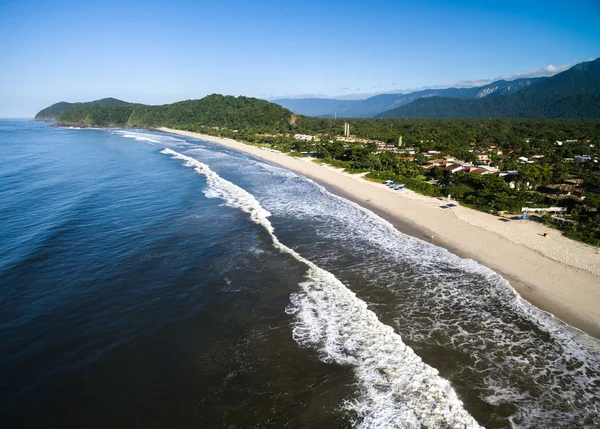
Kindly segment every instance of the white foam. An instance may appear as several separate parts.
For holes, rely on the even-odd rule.
[[[129,133],[124,133],[126,134],[122,134],[122,137],[135,139],[136,140],[141,141],[145,141],[153,143],[160,143],[160,141],[153,139],[147,137],[142,135]]]
[[[357,204],[331,194],[318,184],[279,167],[254,160],[240,164],[238,156],[229,158],[197,152],[222,168],[235,168],[260,199],[262,205],[293,229],[285,233],[297,234],[296,222],[288,223],[287,219],[305,221],[311,225],[310,235],[312,243],[305,250],[319,266],[339,269],[338,255],[330,249],[352,249],[353,253],[363,255],[363,263],[356,267],[345,267],[343,275],[361,279],[357,284],[369,282],[375,288],[386,288],[399,298],[390,301],[397,331],[401,331],[404,338],[422,346],[440,348],[470,357],[457,362],[456,369],[470,380],[465,384],[471,393],[493,406],[509,404],[518,410],[508,419],[519,428],[558,427],[600,420],[600,349],[592,339],[580,331],[565,324],[552,315],[536,308],[521,298],[507,281],[495,272],[473,260],[465,260],[441,248],[401,233],[388,222]],[[342,250],[339,255],[343,258],[347,250]]]
[[[163,134],[155,134],[147,132],[139,132],[128,130],[119,129],[115,129],[110,132],[118,135],[123,136],[122,137],[155,144],[160,144],[168,146],[176,147],[180,147],[183,145],[189,145],[186,141],[169,135]]]
[[[378,427],[416,428],[422,425],[429,428],[447,427],[466,428],[481,427],[466,410],[448,381],[440,377],[435,369],[425,364],[391,327],[381,323],[373,312],[332,274],[320,268],[280,242],[274,233],[274,229],[268,218],[271,214],[262,207],[253,195],[221,177],[200,161],[166,148],[161,152],[186,162],[185,164],[206,177],[208,186],[204,193],[209,198],[220,198],[228,204],[249,214],[252,221],[264,227],[272,237],[274,246],[291,255],[308,266],[307,280],[301,283],[302,291],[291,295],[291,303],[285,312],[295,315],[293,337],[299,344],[316,348],[322,361],[352,366],[359,389],[357,398],[345,404],[346,408],[356,413],[356,427]]]

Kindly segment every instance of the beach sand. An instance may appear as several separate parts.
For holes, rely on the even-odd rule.
[[[307,158],[295,158],[276,151],[267,150],[228,139],[164,128],[158,130],[211,141],[252,155],[296,172],[314,180],[332,192],[349,199],[374,212],[389,221],[400,231],[443,247],[464,258],[470,258],[502,275],[525,300],[600,340],[600,255],[597,248],[564,237],[558,231],[532,221],[505,219],[464,207],[442,208],[448,201],[420,195],[409,190],[395,191],[381,184],[366,180],[359,175],[352,175],[329,166],[320,165]]]

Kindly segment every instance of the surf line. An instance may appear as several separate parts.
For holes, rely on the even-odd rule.
[[[367,305],[330,272],[322,269],[279,241],[268,218],[271,214],[249,193],[240,187],[224,179],[202,162],[166,147],[160,152],[182,161],[207,179],[207,187],[202,191],[207,198],[219,198],[229,206],[246,212],[253,222],[264,227],[271,237],[274,247],[290,255],[307,266],[306,280],[300,283],[301,291],[292,294],[286,313],[294,316],[292,336],[299,345],[316,349],[321,360],[351,366],[357,382],[357,397],[344,403],[344,408],[356,415],[354,423],[356,427],[428,427],[477,428],[481,427],[467,411],[449,382],[441,377],[436,369],[424,363],[390,326],[381,323]]]

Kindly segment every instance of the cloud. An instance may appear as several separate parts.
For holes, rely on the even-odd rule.
[[[494,77],[491,77],[487,79],[471,80],[462,81],[449,85],[436,85],[427,88],[465,87],[481,86],[500,80],[505,80],[509,81],[522,78],[549,77],[558,74],[572,67],[581,61],[575,61],[575,62],[558,66],[552,65],[548,65],[536,70],[532,71]]]
[[[284,98],[289,99],[315,98],[339,98],[337,97],[332,97],[325,93],[321,92],[317,92],[315,93],[304,93],[289,95],[288,93],[272,94],[268,94],[264,93],[260,95],[260,98],[267,100],[272,100]]]

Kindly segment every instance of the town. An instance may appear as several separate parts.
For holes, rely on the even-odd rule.
[[[318,162],[341,168],[351,173],[363,173],[366,179],[382,182],[389,180],[422,194],[440,198],[451,198],[459,203],[485,212],[519,215],[524,211],[541,212],[529,217],[562,230],[565,235],[596,245],[600,244],[600,153],[597,148],[600,141],[600,128],[596,121],[508,120],[414,120],[410,121],[338,120],[302,117],[296,122],[297,133],[290,129],[272,130],[245,130],[211,129],[207,133],[228,137],[294,156],[311,156]]]

